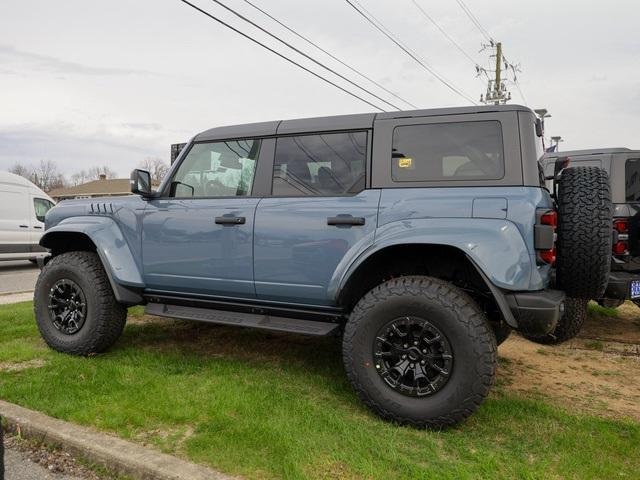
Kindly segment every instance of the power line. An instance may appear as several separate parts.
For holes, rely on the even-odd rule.
[[[423,61],[418,58],[416,54],[410,51],[409,47],[406,46],[392,33],[374,16],[360,4],[356,0],[352,0],[359,6],[357,6],[350,0],[345,0],[353,9],[357,11],[360,15],[401,49],[409,56],[427,71],[454,92],[475,105],[476,105],[476,102],[435,71],[435,70]]]
[[[195,5],[187,0],[178,0],[189,6],[217,22],[269,51],[292,64],[302,69],[316,77],[333,86],[353,97],[363,102],[376,109],[384,112],[384,109],[365,99],[352,92],[293,60],[281,53],[255,39],[249,35],[243,32]]]
[[[295,35],[333,59],[360,76],[378,87],[394,97],[400,100],[406,104],[414,108],[418,108],[417,106],[401,97],[366,75],[340,59],[306,37],[299,33],[276,18],[264,10],[248,0],[243,0],[248,4],[255,9],[259,11],[272,20],[280,25],[291,33]]]
[[[411,0],[414,5],[419,9],[423,16],[437,28],[457,49],[461,53],[467,58],[476,66],[478,64],[475,59],[462,48],[442,27],[425,11],[423,7],[418,4],[416,0]]]
[[[471,21],[478,29],[488,42],[492,45],[495,43],[493,39],[489,33],[482,25],[477,18],[466,5],[463,0],[456,0],[458,4]]]
[[[330,72],[359,89],[377,99],[397,110],[401,110],[399,107],[370,91],[331,68],[287,42],[281,39],[277,36],[269,31],[218,0],[210,0],[212,1],[264,33],[293,50],[319,66]]]

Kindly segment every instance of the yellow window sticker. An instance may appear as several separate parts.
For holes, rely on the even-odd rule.
[[[401,168],[412,168],[412,158],[407,157],[403,157],[398,159],[398,167]]]

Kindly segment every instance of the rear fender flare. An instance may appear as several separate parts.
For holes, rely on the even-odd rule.
[[[499,289],[519,291],[530,290],[533,264],[535,258],[530,255],[525,242],[517,226],[508,220],[500,219],[450,218],[429,218],[406,220],[389,223],[377,229],[374,243],[356,258],[345,259],[339,264],[329,285],[328,295],[332,299],[337,299],[352,274],[375,253],[392,246],[421,244],[426,245],[439,245],[455,247],[465,253],[490,284]]]

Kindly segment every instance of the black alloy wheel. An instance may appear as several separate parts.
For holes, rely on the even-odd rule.
[[[441,331],[427,320],[416,317],[401,317],[390,321],[379,330],[374,341],[373,350],[374,362],[378,373],[391,388],[407,396],[420,397],[435,393],[442,389],[447,382],[452,372],[453,364],[453,353],[449,342]]]
[[[64,278],[59,280],[51,287],[48,297],[49,301],[48,308],[50,318],[55,328],[66,335],[73,335],[80,331],[85,322],[87,311],[87,305],[84,293],[77,283],[69,279]]]

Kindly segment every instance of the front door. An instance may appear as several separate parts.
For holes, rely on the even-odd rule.
[[[195,143],[176,170],[163,196],[149,201],[143,220],[142,252],[145,283],[150,290],[244,298],[255,298],[253,276],[253,235],[254,215],[259,199],[250,197],[261,141],[249,139],[220,142]]]
[[[270,196],[261,200],[256,211],[255,232],[255,285],[258,298],[266,300],[319,305],[331,305],[332,301],[328,292],[330,282],[340,264],[353,258],[374,242],[380,190],[365,190],[365,166],[367,155],[367,132],[353,132],[290,136],[284,136],[277,139],[274,164],[272,191]]]

